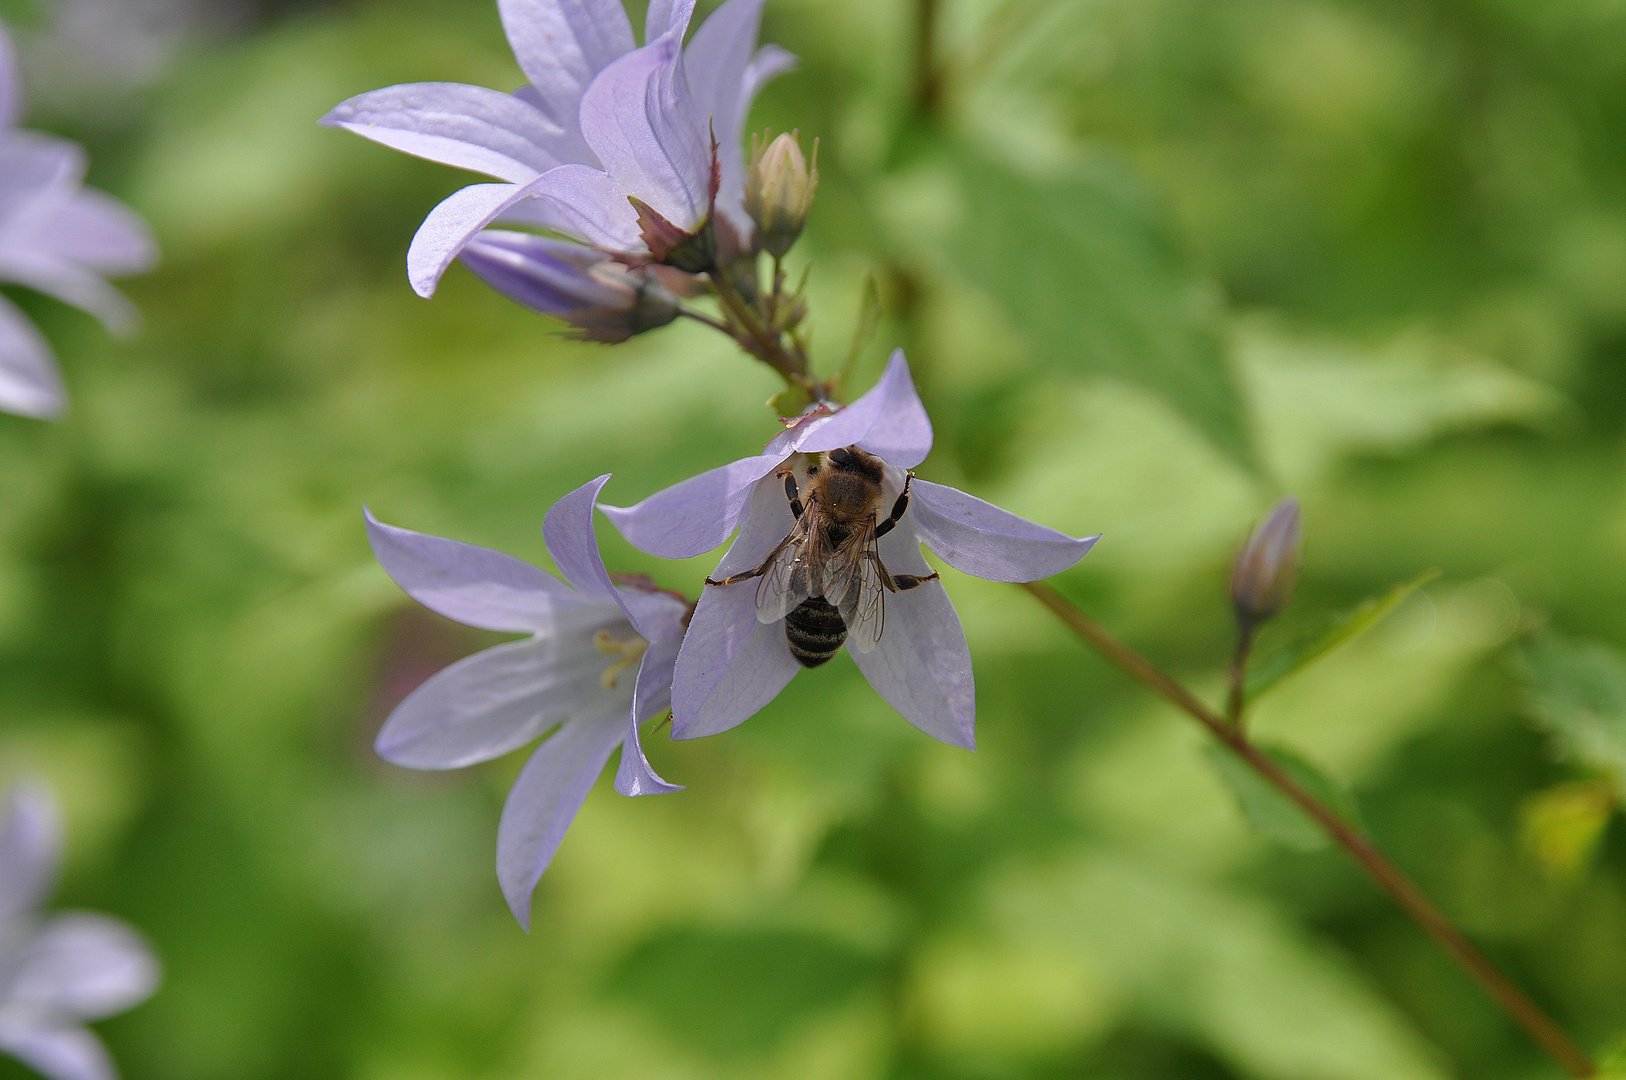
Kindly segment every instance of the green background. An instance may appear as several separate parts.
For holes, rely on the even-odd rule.
[[[35,47],[52,11],[11,4],[36,102],[27,121],[87,143],[93,180],[147,216],[165,252],[160,270],[124,284],[147,319],[138,339],[114,342],[83,314],[14,290],[60,353],[73,411],[58,425],[0,416],[0,775],[41,774],[59,789],[72,835],[58,904],[117,912],[148,935],[168,969],[157,997],[100,1027],[130,1080],[613,1078],[1261,1080],[1533,1080],[1560,1074],[1339,852],[1255,836],[1193,725],[1089,653],[1022,591],[944,571],[977,663],[978,753],[933,744],[879,701],[846,657],[800,677],[764,713],[723,737],[648,747],[680,795],[623,800],[601,779],[540,886],[529,937],[506,912],[493,872],[496,816],[522,755],[451,774],[414,774],[377,761],[369,743],[393,701],[446,662],[495,641],[415,608],[371,560],[360,514],[547,562],[539,525],[551,500],[606,470],[621,504],[755,449],[773,434],[773,377],[700,325],[675,325],[613,348],[570,342],[455,267],[431,302],[411,294],[403,256],[422,215],[469,177],[315,125],[343,97],[400,81],[461,80],[508,89],[520,81],[490,0],[356,0],[263,11],[188,42],[144,85],[88,88]],[[876,273],[887,318],[859,364],[860,389],[905,345],[939,438],[921,473],[1101,544],[1057,586],[1139,649],[1217,701],[1232,633],[1223,594],[1227,564],[1256,519],[1285,490],[1304,499],[1307,556],[1299,596],[1262,646],[1435,566],[1444,573],[1372,632],[1263,701],[1255,729],[1350,789],[1375,840],[1589,1049],[1626,1031],[1626,836],[1617,821],[1540,827],[1554,785],[1620,782],[1616,772],[1531,723],[1517,643],[1542,626],[1626,646],[1626,14],[1616,0],[1010,0],[771,0],[763,34],[804,59],[760,98],[752,122],[821,137],[819,202],[792,264],[812,259],[814,350],[827,370],[847,348],[864,273]],[[636,553],[604,526],[606,561],[694,594],[710,561],[666,565]],[[1558,860],[1530,838],[1603,825],[1596,852]]]

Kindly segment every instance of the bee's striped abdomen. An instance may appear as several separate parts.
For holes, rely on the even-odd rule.
[[[821,597],[810,597],[785,616],[785,632],[792,654],[802,666],[810,668],[821,665],[835,655],[847,637],[847,628],[838,610]]]

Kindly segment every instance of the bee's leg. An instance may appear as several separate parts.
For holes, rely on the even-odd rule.
[[[705,584],[709,586],[725,586],[734,584],[761,576],[765,571],[765,567],[758,567],[751,570],[732,575],[719,581],[706,577]]]
[[[936,580],[941,576],[935,572],[925,576],[898,574],[892,576],[897,591],[909,591],[928,581]]]
[[[804,512],[804,506],[799,496],[799,489],[794,474],[791,470],[787,469],[780,474],[784,480],[785,493],[794,518],[800,519]]]
[[[888,518],[877,525],[874,534],[877,539],[885,535],[893,529],[901,519],[906,511],[910,500],[910,487],[913,478],[911,474],[907,474],[903,490],[894,504]]]

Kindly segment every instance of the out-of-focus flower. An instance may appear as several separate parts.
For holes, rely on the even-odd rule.
[[[1278,614],[1289,600],[1295,585],[1301,557],[1302,537],[1300,505],[1296,498],[1290,495],[1281,499],[1262,523],[1256,528],[1236,560],[1231,579],[1231,598],[1237,618],[1244,627],[1250,630]]]
[[[83,1024],[124,1011],[149,997],[159,983],[159,966],[142,939],[126,924],[103,915],[75,912],[44,916],[38,910],[54,882],[61,849],[60,828],[53,799],[43,787],[26,782],[11,789],[0,826],[0,1051],[9,1054],[52,1080],[113,1080],[117,1073],[101,1042]]]
[[[653,773],[640,746],[639,724],[668,708],[673,667],[682,635],[686,602],[645,582],[613,583],[599,555],[591,510],[608,474],[564,496],[546,513],[544,541],[565,582],[510,556],[489,549],[396,528],[366,517],[370,543],[383,568],[412,597],[439,614],[482,629],[532,635],[470,656],[433,676],[396,707],[376,739],[378,755],[395,764],[416,769],[453,769],[503,756],[554,729],[523,766],[505,803],[498,834],[497,872],[503,892],[517,920],[529,930],[532,892],[616,745],[623,749],[614,785],[625,796],[680,790]]]
[[[497,220],[554,229],[610,251],[651,255],[633,198],[680,233],[695,233],[710,213],[714,180],[712,138],[717,139],[717,205],[739,229],[750,229],[743,212],[742,132],[746,113],[760,86],[795,63],[790,54],[774,47],[755,47],[763,0],[728,0],[698,29],[686,50],[680,46],[692,14],[693,0],[654,0],[648,8],[644,48],[637,48],[620,0],[499,0],[499,12],[516,58],[530,82],[512,95],[464,84],[426,83],[391,87],[354,97],[332,110],[322,121],[428,159],[491,175],[504,182],[464,187],[437,206],[422,224],[408,253],[409,279],[419,295],[430,296],[449,263],[478,231]]]
[[[679,302],[648,270],[628,266],[595,249],[527,233],[491,229],[480,232],[461,252],[462,261],[489,286],[516,302],[575,326],[581,337],[604,342],[618,342],[669,323],[678,316]]]
[[[810,210],[819,179],[817,164],[818,142],[814,141],[813,162],[811,170],[801,151],[797,132],[783,133],[764,146],[758,144],[754,135],[752,159],[748,168],[745,201],[747,211],[758,227],[763,249],[781,258],[798,238]]]
[[[44,134],[15,129],[23,99],[10,39],[0,25],[0,281],[28,286],[95,314],[112,333],[126,332],[138,322],[133,306],[102,278],[146,270],[155,262],[156,248],[143,222],[127,208],[109,196],[82,186],[86,165],[83,151],[76,144]],[[0,297],[0,410],[36,417],[57,416],[65,406],[63,390],[49,347],[30,321],[10,302]]]
[[[884,629],[875,640],[845,639],[848,652],[876,691],[912,724],[942,741],[969,748],[974,745],[974,685],[968,646],[956,611],[919,550],[922,543],[958,570],[994,581],[1023,582],[1051,576],[1073,565],[1088,552],[1098,537],[1075,538],[1023,519],[950,487],[914,479],[905,511],[878,540],[875,551],[890,575],[929,579],[884,596]],[[789,469],[806,491],[809,463],[828,468],[834,451],[855,448],[882,463],[880,516],[896,506],[909,470],[925,459],[932,445],[932,428],[899,350],[876,386],[848,407],[812,410],[769,443],[763,454],[733,462],[654,494],[631,508],[600,507],[629,541],[646,552],[665,558],[688,558],[715,548],[738,527],[739,534],[713,573],[717,580],[759,568],[796,526],[783,477]],[[672,695],[674,739],[712,735],[741,723],[775,697],[800,668],[787,639],[785,611],[755,579],[704,589],[678,656]]]

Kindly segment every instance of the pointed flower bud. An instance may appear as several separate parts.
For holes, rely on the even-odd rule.
[[[747,211],[758,225],[761,246],[775,257],[782,257],[798,238],[811,206],[819,179],[817,167],[818,141],[814,141],[811,168],[801,152],[798,132],[792,131],[767,142],[767,132],[761,140],[753,135],[751,163],[748,168],[745,197]]]
[[[623,265],[603,253],[584,246],[527,233],[486,229],[469,242],[459,256],[477,276],[509,299],[537,311],[561,319],[576,328],[578,337],[612,344],[671,322],[679,312],[678,300],[648,271]]]
[[[1239,622],[1247,629],[1271,619],[1285,607],[1295,586],[1301,557],[1302,537],[1300,506],[1298,500],[1290,495],[1280,500],[1265,520],[1258,526],[1237,558],[1231,580],[1231,599]]]

